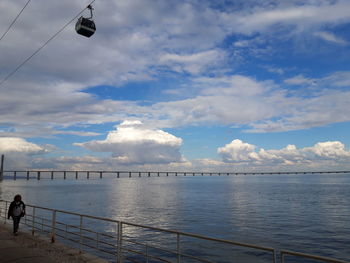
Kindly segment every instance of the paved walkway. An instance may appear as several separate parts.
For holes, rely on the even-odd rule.
[[[1,263],[68,263],[74,262],[89,263],[103,263],[108,262],[86,253],[81,254],[75,249],[70,248],[62,244],[56,243],[54,244],[50,243],[49,238],[46,238],[38,236],[33,236],[29,233],[24,232],[20,228],[18,236],[14,236],[12,233],[12,224],[7,223],[6,225],[0,222],[0,259]]]

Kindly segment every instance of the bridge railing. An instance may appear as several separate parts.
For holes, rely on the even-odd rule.
[[[315,259],[319,262],[336,263],[350,263],[344,261],[307,254],[283,250],[277,253],[275,249],[263,246],[215,238],[189,233],[132,223],[66,211],[31,205],[27,205],[25,218],[21,222],[33,235],[37,233],[47,235],[50,241],[54,242],[59,239],[81,251],[87,251],[114,262],[120,263],[125,262],[205,262],[209,263],[214,262],[271,262],[276,263],[278,258],[280,263],[297,262],[302,262],[306,259]],[[0,200],[0,216],[4,223],[8,223],[7,212],[10,202],[8,201]],[[294,256],[302,259],[302,261],[295,260],[291,261],[286,260],[284,256]]]

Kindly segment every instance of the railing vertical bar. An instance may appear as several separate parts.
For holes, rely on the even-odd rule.
[[[56,220],[56,210],[54,210],[52,216],[52,224],[51,239],[51,243],[55,243],[55,236]]]
[[[32,222],[32,235],[34,235],[35,229],[35,211],[36,211],[35,207],[33,207]]]
[[[16,180],[17,175],[17,171],[14,171],[14,180]]]
[[[7,216],[6,213],[8,210],[8,201],[5,202],[5,207],[4,216],[5,220],[4,222],[6,225],[7,220]]]
[[[79,253],[83,252],[82,251],[82,231],[83,221],[83,217],[84,216],[80,215],[80,224],[79,228],[80,232],[79,230],[80,233],[79,236],[80,234],[79,239]]]
[[[118,244],[117,261],[117,263],[121,263],[123,262],[122,253],[122,234],[123,236],[122,229],[122,223],[120,220],[118,223],[118,236],[117,240]]]
[[[25,179],[29,180],[29,177],[30,173],[31,172],[27,171],[27,178]]]
[[[76,175],[75,173],[76,176],[76,179],[78,179],[78,171],[76,171]]]
[[[177,263],[180,263],[181,259],[180,250],[180,235],[181,234],[177,233]]]

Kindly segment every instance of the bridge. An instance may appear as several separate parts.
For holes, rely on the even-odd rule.
[[[341,171],[303,171],[285,172],[281,171],[275,172],[274,171],[268,172],[201,172],[186,171],[188,172],[165,171],[159,172],[161,171],[83,171],[49,170],[17,170],[3,171],[0,175],[0,179],[11,179],[15,180],[20,179],[24,179],[28,180],[33,179],[39,180],[44,179],[84,179],[110,177],[120,178],[124,177],[148,177],[191,176],[224,176],[247,175],[283,175],[320,174],[350,174],[350,171],[343,170]]]

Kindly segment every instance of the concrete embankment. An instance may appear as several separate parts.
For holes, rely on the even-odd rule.
[[[107,261],[96,257],[90,254],[81,253],[77,250],[56,242],[56,243],[51,244],[48,237],[34,236],[20,229],[17,237],[12,234],[12,224],[6,224],[0,223],[0,259],[1,263],[11,262],[26,263],[69,263],[73,262],[86,263],[106,263]]]

